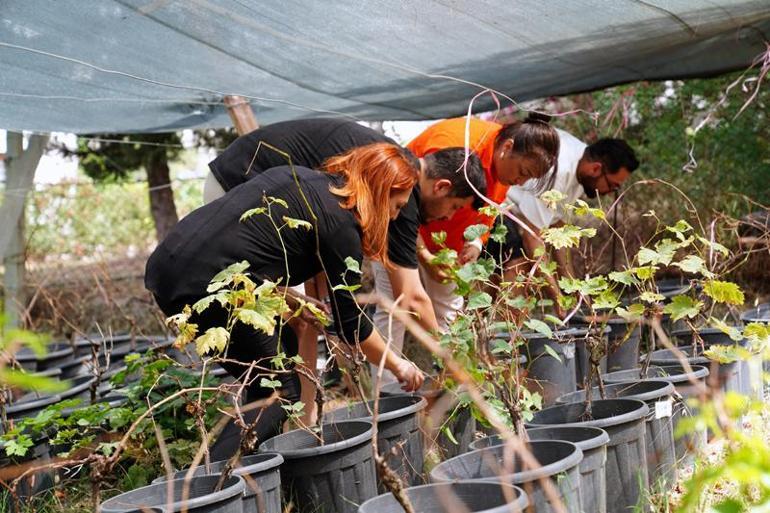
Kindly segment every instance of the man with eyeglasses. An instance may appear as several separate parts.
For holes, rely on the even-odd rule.
[[[552,189],[561,192],[565,197],[561,204],[571,204],[584,197],[595,198],[618,190],[637,168],[639,163],[633,150],[624,140],[608,138],[601,139],[591,145],[587,145],[569,133],[556,129],[560,139],[560,148],[557,171]],[[511,210],[537,233],[544,228],[562,226],[565,213],[563,206],[552,210],[527,183],[521,186],[512,186],[507,193],[507,200],[511,205]],[[542,241],[518,227],[509,219],[505,217],[505,224],[508,229],[506,240],[501,247],[493,245],[487,249],[490,254],[502,256],[505,281],[512,281],[517,273],[527,270],[526,260],[533,257],[543,245]],[[555,299],[560,295],[555,284],[559,276],[575,277],[568,249],[554,251],[558,276],[552,277],[550,295]]]

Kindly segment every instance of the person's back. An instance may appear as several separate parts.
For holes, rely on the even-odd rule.
[[[351,149],[369,144],[382,142],[396,144],[393,140],[369,128],[347,119],[316,118],[281,122],[265,126],[240,137],[230,145],[215,159],[208,164],[212,173],[225,192],[251,179],[270,168],[289,165],[301,166],[317,170],[328,158],[342,154]]]
[[[330,184],[339,185],[340,177],[300,167],[283,166],[269,170],[233,189],[223,197],[194,211],[180,221],[148,260],[145,285],[153,292],[166,314],[176,313],[187,302],[205,295],[206,286],[214,275],[229,265],[246,259],[250,264],[250,272],[275,281],[281,279],[283,285],[298,285],[322,270],[318,258],[307,258],[319,251],[326,266],[323,240],[335,240],[335,252],[339,251],[342,260],[346,255],[360,261],[362,257],[357,223],[351,212],[340,207],[339,200],[329,189]],[[286,224],[285,217],[310,222],[314,228],[282,228],[279,234],[276,228]],[[242,221],[240,216],[254,208],[264,208],[265,212],[257,213]],[[339,278],[337,266],[332,266],[330,280],[335,281]],[[301,192],[295,180],[295,175],[301,185]],[[321,238],[321,248],[316,241]]]

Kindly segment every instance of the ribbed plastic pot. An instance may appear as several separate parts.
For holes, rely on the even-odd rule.
[[[242,496],[243,513],[281,513],[281,486],[279,466],[284,462],[283,457],[276,453],[262,453],[241,458],[239,465],[232,470],[232,475],[244,477],[244,490]],[[228,461],[220,461],[211,463],[208,467],[200,466],[194,470],[193,476],[212,475],[220,476]],[[183,470],[173,474],[173,479],[184,479],[188,471]],[[153,484],[166,482],[166,478],[162,477],[155,480]]]
[[[4,444],[0,442],[0,469],[3,469],[3,482],[9,483],[16,479],[30,467],[42,467],[42,470],[27,475],[20,480],[17,489],[17,493],[23,505],[29,504],[33,498],[47,492],[53,488],[55,479],[54,470],[44,467],[51,463],[50,448],[47,438],[43,437],[35,441],[33,446],[29,448],[27,454],[23,457],[10,457],[6,456]],[[13,498],[5,494],[5,486],[0,486],[0,511],[16,512]]]
[[[634,369],[607,374],[602,378],[608,383],[629,381],[641,379],[659,379],[667,381],[673,384],[681,399],[676,401],[673,407],[673,430],[676,434],[678,424],[683,417],[695,415],[697,411],[687,404],[688,399],[697,397],[698,391],[692,380],[703,383],[709,375],[709,368],[698,365],[692,365],[692,374],[680,365],[656,366],[650,364],[645,375],[641,377],[641,369]],[[704,429],[675,439],[675,452],[677,460],[691,460],[691,455],[704,446],[707,440],[707,433]]]
[[[526,493],[520,487],[498,483],[471,481],[460,481],[448,483],[437,483],[407,488],[405,492],[416,513],[453,513],[459,509],[454,506],[458,500],[464,507],[463,511],[470,513],[523,513],[529,504]],[[403,513],[404,510],[395,498],[392,493],[387,493],[368,500],[358,508],[358,513]]]
[[[698,336],[702,341],[706,349],[713,345],[720,345],[733,346],[737,343],[726,334],[717,328],[702,328],[697,331],[698,337],[689,329],[676,331],[671,334],[682,352],[688,355],[688,361],[692,364],[702,365],[709,368],[713,380],[715,369],[717,382],[724,392],[730,391],[743,393],[741,376],[742,366],[742,360],[728,363],[717,363],[704,356],[692,356],[694,342],[698,347],[698,352],[702,349]],[[660,350],[652,353],[653,357],[651,363],[658,365],[676,365],[680,363],[674,352],[669,350]]]
[[[15,353],[14,357],[23,369],[33,372],[41,372],[53,368],[57,368],[66,363],[74,359],[74,355],[73,348],[67,343],[63,342],[48,344],[45,356],[38,357],[31,348],[27,347],[22,348]]]
[[[377,485],[372,446],[373,431],[371,422],[355,420],[323,425],[323,444],[319,444],[319,437],[305,430],[294,430],[269,439],[261,444],[259,452],[274,452],[282,455],[285,461],[281,466],[281,478],[284,501],[293,501],[299,513],[355,513],[361,503],[377,495]]]
[[[150,349],[164,350],[173,344],[174,339],[163,335],[145,336],[135,336],[127,334],[110,337],[93,337],[89,339],[77,339],[74,343],[76,357],[92,356],[92,347],[96,348],[101,365],[106,365],[106,354],[109,353],[110,366],[121,365],[126,355],[132,353],[143,353]]]
[[[650,409],[646,422],[646,430],[645,437],[647,453],[648,476],[650,484],[657,483],[661,485],[674,483],[676,478],[676,459],[673,430],[672,396],[675,391],[674,385],[664,380],[646,380],[633,382],[609,384],[604,386],[605,397],[609,399],[627,398],[644,401]],[[557,399],[558,403],[563,404],[583,402],[585,398],[585,392],[581,391],[563,396]],[[599,387],[593,387],[592,392],[592,399],[602,399]]]
[[[611,329],[607,337],[607,355],[605,365],[606,369],[605,372],[612,372],[621,370],[634,368],[638,366],[639,356],[639,348],[641,337],[641,325],[637,322],[630,323],[623,319],[619,318],[610,318],[602,321],[599,325],[605,325]],[[574,324],[578,326],[590,324],[590,321],[585,317],[576,314]]]
[[[60,393],[61,398],[65,400],[75,398],[80,398],[86,400],[90,398],[90,387],[97,378],[94,376],[82,375],[84,376],[78,376],[70,380],[70,388]]]
[[[444,416],[439,424],[435,426],[430,411],[435,403],[449,393],[457,394],[441,389],[435,380],[428,378],[423,385],[414,395],[425,398],[428,404],[425,410],[426,432],[431,433],[431,443],[435,443],[441,453],[442,459],[447,459],[466,452],[470,444],[473,440],[476,429],[476,421],[468,407],[458,407],[458,397],[453,397],[449,404],[442,405],[451,416],[448,421]],[[399,383],[388,383],[380,388],[380,396],[385,397],[405,394]],[[446,427],[452,434],[453,439],[447,436],[441,427]]]
[[[607,450],[606,446],[609,441],[609,437],[605,431],[599,428],[590,427],[547,426],[547,427],[527,429],[526,433],[531,441],[550,440],[561,440],[571,442],[578,446],[584,455],[579,467],[581,483],[581,494],[583,511],[590,511],[600,513],[606,513],[606,483],[605,470]],[[504,444],[503,439],[498,434],[478,440],[471,445],[472,450]]]
[[[6,414],[9,419],[18,419],[35,416],[41,411],[47,407],[62,401],[61,395],[51,395],[36,393],[29,393],[10,403],[6,407]]]
[[[583,457],[580,449],[574,443],[563,441],[532,441],[529,445],[530,452],[540,465],[538,469],[526,470],[520,457],[516,454],[512,459],[510,468],[512,472],[505,473],[506,451],[505,446],[495,446],[476,450],[460,455],[438,464],[430,473],[430,480],[435,483],[474,480],[480,480],[518,485],[526,492],[530,502],[529,511],[540,513],[550,513],[554,510],[545,493],[540,482],[540,478],[549,478],[556,487],[561,501],[569,513],[578,513],[583,511],[581,499],[579,465]]]
[[[583,403],[574,403],[555,406],[536,412],[531,422],[527,423],[527,428],[554,425],[578,427],[586,426],[603,428],[610,438],[607,447],[606,480],[606,501],[607,511],[612,513],[630,511],[641,502],[648,482],[645,439],[645,420],[650,408],[642,401],[631,399],[608,399],[592,401],[591,420],[584,420],[587,406]]]
[[[191,480],[179,479],[172,481],[169,495],[169,484],[165,482],[142,487],[117,496],[102,503],[100,513],[136,513],[150,507],[154,511],[166,513],[186,512],[193,513],[242,513],[241,499],[244,489],[244,479],[239,476],[230,476],[220,491],[214,491],[220,476],[209,475],[193,477]]]
[[[527,368],[529,387],[543,396],[544,405],[551,405],[558,396],[576,390],[576,380],[575,337],[585,336],[586,329],[571,328],[554,332],[554,339],[549,339],[538,333],[526,333],[521,335],[526,341],[524,352],[527,357]],[[547,347],[559,357],[552,356],[546,348]]]
[[[755,395],[761,399],[770,393],[770,384],[764,384],[763,373],[770,373],[770,360],[763,360],[762,355],[757,355],[749,361],[748,383],[747,388],[753,391]],[[764,303],[742,313],[740,318],[744,325],[751,323],[755,323],[770,324],[770,303]]]
[[[424,460],[424,450],[423,437],[420,427],[419,413],[428,405],[426,399],[415,395],[404,394],[380,398],[378,404],[377,429],[377,446],[379,454],[384,457],[390,469],[410,485],[423,484],[422,472]],[[323,421],[328,424],[346,420],[358,420],[373,421],[372,412],[375,401],[367,401],[345,406],[324,414]],[[388,489],[381,484],[380,491],[384,492]]]

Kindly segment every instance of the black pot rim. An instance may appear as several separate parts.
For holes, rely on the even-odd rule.
[[[378,414],[377,419],[378,423],[387,421],[411,415],[423,410],[427,405],[427,400],[419,395],[403,393],[402,394],[383,396],[378,399],[378,406],[381,411],[384,402],[385,404],[405,399],[409,399],[413,401],[410,405],[397,409]],[[336,412],[349,409],[364,403],[365,402],[357,402],[350,405],[341,407],[331,411],[327,415],[332,415]],[[351,418],[344,420],[362,420],[372,422],[374,417],[368,414],[367,416]],[[372,408],[375,400],[366,401]],[[323,423],[335,423],[334,418],[329,418],[329,422]],[[327,418],[325,414],[324,419]]]
[[[645,418],[649,412],[649,406],[639,399],[612,399],[596,400],[592,401],[593,406],[599,403],[620,402],[632,409],[619,415],[589,421],[569,422],[556,424],[552,423],[537,423],[533,417],[532,421],[525,423],[525,427],[565,426],[572,427],[577,427],[584,426],[606,428],[636,421]],[[534,415],[549,410],[564,409],[579,403],[569,403],[567,404],[557,405],[541,410]]]
[[[29,362],[33,361],[38,362],[42,362],[56,359],[65,356],[74,352],[73,348],[67,342],[56,342],[46,345],[46,354],[39,358],[30,348],[23,348],[14,355],[14,359],[20,362]],[[49,350],[54,347],[56,349]]]
[[[505,487],[510,488],[515,492],[516,496],[515,500],[511,503],[487,509],[476,513],[485,513],[488,511],[495,511],[501,508],[505,508],[504,511],[511,511],[511,505],[516,504],[519,510],[523,511],[530,503],[526,492],[518,486],[502,482],[494,482],[478,480],[459,480],[455,481],[447,481],[409,487],[404,490],[408,493],[412,491],[419,491],[432,488],[442,488],[457,485],[479,487]],[[359,511],[363,511],[376,505],[381,501],[389,499],[393,495],[389,492],[368,499],[359,506]],[[479,493],[485,493],[482,489]]]
[[[297,449],[277,450],[273,448],[263,450],[260,446],[258,453],[269,452],[277,452],[286,460],[318,456],[344,450],[358,445],[371,440],[373,436],[373,426],[371,421],[357,420],[347,420],[323,425],[327,427],[331,427],[341,424],[357,424],[362,428],[366,427],[366,429],[358,434],[338,442],[323,445]],[[306,430],[300,429],[296,429],[283,434],[277,435],[263,442],[263,445],[271,440],[284,438],[292,435],[297,432],[305,432],[308,436],[312,436]]]
[[[650,365],[648,371],[655,369],[667,374],[663,376],[656,376],[642,379],[656,379],[668,381],[674,384],[689,381],[688,372],[678,363],[675,365]],[[702,365],[695,364],[691,365],[694,379],[699,379],[707,377],[710,372],[708,368]],[[612,374],[629,372],[635,370],[642,370],[639,368],[635,369],[629,369],[606,374],[602,375],[602,379],[609,383],[616,383],[628,381],[630,379],[622,379],[612,380]]]
[[[232,474],[220,491],[208,493],[204,496],[191,498],[185,501],[174,502],[170,504],[166,501],[149,507],[155,507],[159,511],[166,511],[166,505],[170,507],[169,511],[187,511],[213,504],[218,501],[226,500],[243,494],[245,483],[243,478]],[[102,503],[100,511],[104,513],[123,512],[134,506],[142,506],[142,503],[126,503],[126,498],[120,498],[131,495],[139,499],[143,496],[142,492],[154,487],[162,487],[166,491],[167,483],[158,483],[135,489],[112,498]],[[205,475],[203,476],[195,476],[190,480],[218,480],[219,476]],[[173,480],[173,483],[180,483],[183,487],[185,478]]]
[[[527,436],[533,441],[563,440],[571,442],[578,446],[584,453],[591,450],[602,446],[609,442],[609,435],[601,428],[589,426],[579,426],[575,427],[558,425],[551,425],[547,426],[534,427],[526,430]],[[532,436],[549,430],[577,430],[582,431],[587,435],[586,439],[578,441],[555,438],[537,438]],[[469,445],[470,450],[475,450],[487,447],[492,447],[505,444],[499,434],[495,434],[475,441]],[[489,445],[482,447],[476,446],[477,443],[489,439],[497,439],[500,443],[494,442]]]
[[[649,378],[649,379],[632,380],[609,382],[604,385],[605,389],[610,388],[641,384],[644,383],[652,383],[658,385],[658,387],[647,392],[632,394],[628,396],[614,397],[618,399],[637,399],[646,402],[653,401],[665,396],[673,394],[675,390],[674,385],[670,382],[660,379]],[[566,404],[583,401],[582,399],[577,401],[566,399],[571,396],[579,397],[585,394],[585,390],[576,392],[570,392],[556,398],[556,404]],[[598,387],[593,387],[593,389],[598,389]]]
[[[233,468],[232,474],[239,476],[250,476],[268,471],[277,468],[284,462],[284,458],[279,453],[271,452],[264,452],[243,457],[239,460],[244,465]],[[207,473],[205,466],[200,465],[194,469],[194,476],[209,475],[221,475],[221,471],[215,470]],[[183,478],[190,469],[188,468],[177,472],[173,474],[173,480]],[[223,460],[211,463],[211,467],[222,468],[229,460]],[[167,476],[160,476],[151,482],[155,484],[167,481]]]
[[[530,447],[539,444],[556,444],[564,446],[571,446],[572,450],[566,457],[533,470],[524,470],[510,474],[472,479],[465,478],[461,479],[448,478],[436,473],[442,464],[478,453],[499,451],[504,450],[503,446],[494,446],[471,451],[446,460],[435,467],[430,473],[430,481],[437,482],[478,481],[515,483],[526,483],[542,477],[549,477],[560,473],[579,464],[583,457],[581,449],[574,443],[565,441],[545,440],[541,441],[533,441],[529,443]]]
[[[741,321],[745,323],[749,323],[753,322],[766,324],[770,322],[770,303],[762,303],[751,309],[743,312],[740,316]]]

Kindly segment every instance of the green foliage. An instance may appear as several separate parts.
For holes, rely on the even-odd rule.
[[[715,280],[710,280],[705,282],[703,287],[704,293],[717,302],[736,305],[742,305],[744,302],[744,294],[737,284],[730,282]]]
[[[590,238],[596,236],[596,230],[592,228],[581,228],[571,225],[566,225],[559,227],[542,229],[541,234],[545,242],[557,249],[571,248],[577,246],[582,238]]]

